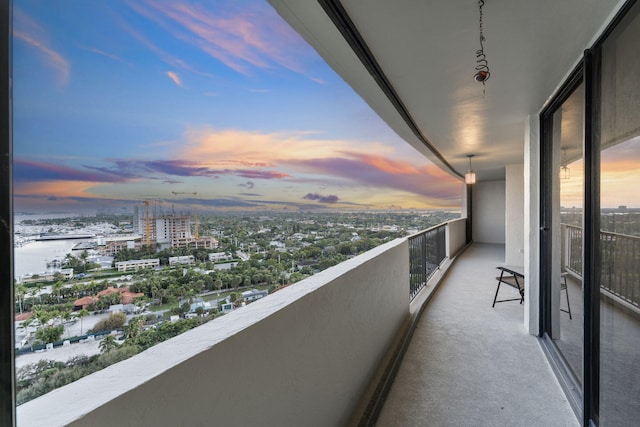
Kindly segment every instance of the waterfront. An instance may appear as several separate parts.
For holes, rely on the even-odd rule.
[[[50,234],[65,236],[81,235],[88,236],[95,236],[99,234],[106,234],[113,231],[114,226],[94,221],[93,216],[81,213],[59,213],[35,214],[17,213],[14,217],[14,278],[20,278],[26,275],[39,274],[54,270],[47,267],[46,263],[56,259],[61,259],[72,252],[73,247],[79,243],[96,241],[94,238],[52,240],[39,240],[43,235]],[[77,228],[67,224],[59,224],[48,220],[61,220],[59,219],[72,218],[87,219],[86,227]]]
[[[23,246],[14,248],[14,277],[18,278],[28,274],[39,274],[47,271],[46,262],[58,258],[64,258],[67,254],[71,253],[73,247],[81,241],[90,241],[90,238],[85,240],[66,240],[34,241]]]

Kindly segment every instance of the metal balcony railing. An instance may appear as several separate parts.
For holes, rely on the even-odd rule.
[[[600,240],[602,262],[601,267],[601,288],[640,309],[640,237],[601,231]],[[565,250],[565,268],[582,278],[582,227],[563,225]]]
[[[411,301],[426,284],[429,279],[439,267],[446,257],[446,231],[447,223],[443,223],[419,233],[408,237],[409,249],[410,277],[410,299]]]

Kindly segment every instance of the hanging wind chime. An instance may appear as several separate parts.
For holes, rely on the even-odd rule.
[[[475,81],[482,83],[483,87],[483,97],[485,93],[485,82],[489,79],[491,74],[488,66],[488,62],[485,55],[484,50],[484,44],[485,38],[483,34],[483,8],[485,3],[484,0],[478,0],[479,14],[479,35],[480,49],[476,50],[476,64],[475,68],[476,72],[474,76]]]

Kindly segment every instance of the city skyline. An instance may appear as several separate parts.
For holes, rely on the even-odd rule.
[[[165,200],[221,210],[390,209],[459,209],[462,183],[431,163],[399,137],[342,81],[307,43],[285,23],[265,1],[169,2],[92,1],[44,2],[21,0],[14,2],[13,37],[14,196],[16,210],[41,211],[127,207],[149,195]]]

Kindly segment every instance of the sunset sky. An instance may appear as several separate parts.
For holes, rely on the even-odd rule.
[[[460,208],[461,183],[438,169],[397,136],[371,110],[275,12],[264,0],[198,1],[193,2],[97,0],[38,1],[16,0],[13,7],[14,183],[15,210],[79,210],[128,207],[148,196],[173,203],[229,210],[346,208],[365,209],[415,208]]]

